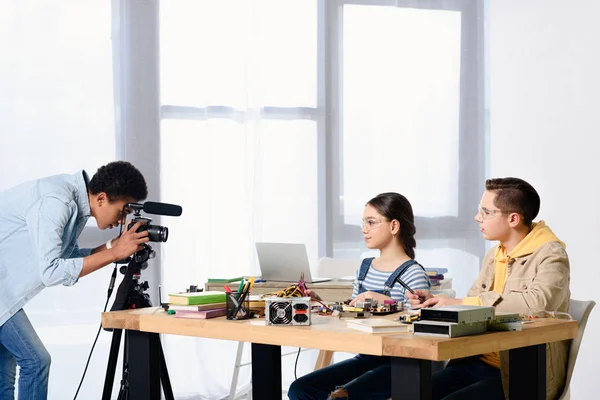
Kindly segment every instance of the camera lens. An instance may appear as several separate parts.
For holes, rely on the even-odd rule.
[[[145,225],[146,229],[148,232],[149,240],[152,242],[166,242],[168,238],[168,228],[163,226],[155,225]]]

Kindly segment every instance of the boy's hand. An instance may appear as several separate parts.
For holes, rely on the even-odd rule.
[[[129,229],[124,232],[119,239],[113,242],[113,246],[110,250],[114,255],[117,261],[127,258],[137,251],[142,250],[142,244],[149,241],[148,233],[146,230],[138,233],[137,230],[141,227],[144,222],[142,221],[138,221]]]
[[[405,296],[409,301],[411,307],[417,307],[415,306],[424,307],[424,303],[430,299],[436,299],[429,291],[425,290],[421,290],[417,289],[418,290],[414,290],[415,294],[413,294],[407,291],[405,294]]]

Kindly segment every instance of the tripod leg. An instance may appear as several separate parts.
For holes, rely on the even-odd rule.
[[[103,391],[102,400],[111,400],[111,395],[117,363],[121,337],[122,335],[122,330],[118,329],[113,330],[113,334],[107,367],[107,372],[106,374],[104,387]]]
[[[159,337],[157,337],[157,344],[159,349],[160,365],[160,375],[163,388],[164,395],[166,400],[174,400],[173,392],[168,372],[165,358],[161,342]]]

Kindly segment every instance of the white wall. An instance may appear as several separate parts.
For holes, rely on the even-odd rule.
[[[596,0],[490,0],[490,27],[491,177],[518,176],[530,182],[540,193],[542,204],[539,219],[545,220],[559,237],[566,242],[571,264],[571,289],[573,298],[599,302],[598,287],[600,283],[600,248],[595,230],[600,220],[600,180],[599,131],[600,121],[599,102],[600,86],[600,25],[597,21],[600,10],[600,3]],[[595,309],[590,318],[574,373],[571,389],[572,398],[576,400],[597,398],[596,382],[600,350],[595,340],[600,334],[600,309]]]

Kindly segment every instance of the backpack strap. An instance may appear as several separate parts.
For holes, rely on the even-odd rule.
[[[368,271],[370,268],[372,261],[375,258],[374,257],[368,258],[363,259],[360,267],[357,280],[358,286],[358,290],[361,290],[363,282],[366,278]]]
[[[396,269],[390,276],[384,285],[383,294],[388,296],[394,286],[400,279],[403,273],[410,267],[416,264],[420,267],[425,271],[424,267],[417,262],[413,259],[412,259],[405,262]]]

